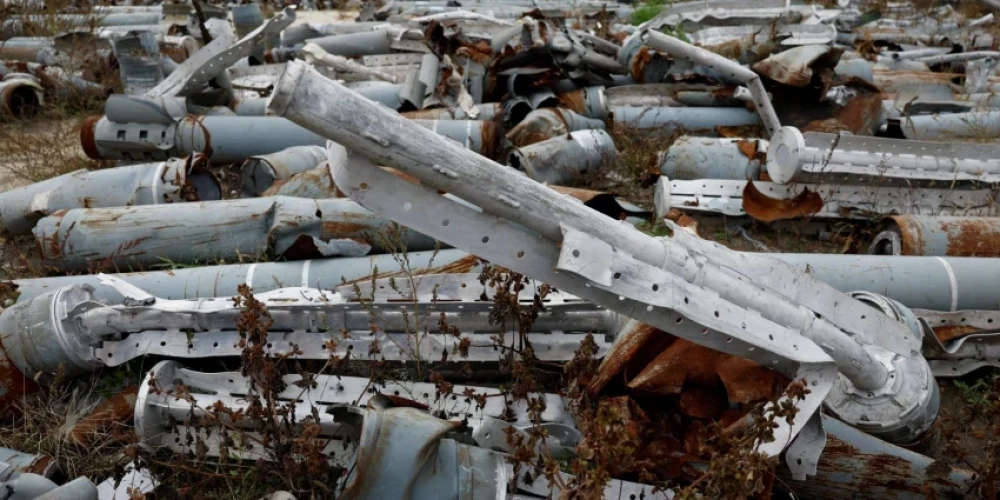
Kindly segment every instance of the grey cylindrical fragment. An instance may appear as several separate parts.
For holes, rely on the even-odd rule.
[[[296,174],[316,167],[326,159],[327,151],[325,147],[317,146],[297,146],[271,154],[251,157],[244,162],[241,168],[241,184],[244,194],[251,196],[258,196],[273,185],[277,180],[285,180]]]
[[[617,153],[612,137],[602,130],[584,130],[557,137],[514,150],[508,157],[508,166],[525,171],[529,177],[539,182],[562,185],[572,181],[578,177],[591,173],[606,165],[613,165],[617,160]]]
[[[263,255],[293,259],[363,255],[374,249],[383,249],[382,238],[389,238],[383,232],[390,222],[348,199],[312,200],[288,197],[274,197],[169,205],[69,210],[41,219],[33,231],[41,255],[53,265],[68,269],[80,269],[111,264],[120,266],[161,264],[165,262],[204,263],[254,258]],[[397,243],[415,251],[433,249],[436,241],[413,231],[407,231],[405,240]]]
[[[611,119],[615,126],[620,126],[626,129],[650,129],[655,128],[665,132],[678,131],[700,132],[715,135],[716,126],[727,126],[731,127],[761,125],[759,115],[744,108],[694,107],[670,107],[650,108],[628,107],[613,107],[610,112]]]
[[[766,256],[786,262],[841,291],[863,290],[884,295],[900,302],[907,307],[945,311],[969,309],[1000,310],[1000,283],[994,280],[983,280],[982,276],[1000,276],[1000,259],[948,257],[915,257],[868,255],[771,253]]]
[[[526,116],[519,124],[507,133],[506,138],[514,147],[523,147],[575,131],[593,129],[604,129],[605,125],[603,121],[587,118],[571,111],[565,109],[551,108],[546,108],[533,111]]]
[[[217,200],[222,196],[218,180],[204,168],[208,161],[200,155],[195,158],[174,160],[92,171],[81,170],[37,183],[0,193],[0,222],[3,228],[15,234],[28,234],[39,218],[65,209],[156,204],[203,200]]]
[[[230,296],[236,295],[239,284],[247,284],[257,293],[285,287],[304,286],[331,290],[343,281],[352,282],[371,278],[376,269],[380,276],[397,275],[403,271],[401,263],[391,253],[361,257],[321,259],[289,262],[268,262],[180,268],[166,271],[137,272],[112,275],[156,296],[171,299]],[[428,272],[473,272],[472,257],[463,250],[446,249],[438,251],[408,252],[409,267],[417,273]],[[67,276],[15,280],[21,302],[72,284],[88,284],[96,287],[100,281],[97,275]],[[97,287],[96,299],[119,304],[125,298],[108,287]]]
[[[756,139],[714,138],[691,136],[683,136],[676,139],[670,147],[659,155],[660,172],[672,180],[722,179],[739,180],[758,180],[760,176],[761,162],[756,156],[754,152],[766,150],[767,145]]]

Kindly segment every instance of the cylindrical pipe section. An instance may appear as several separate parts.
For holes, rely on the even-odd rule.
[[[377,30],[307,39],[304,43],[314,43],[330,54],[351,58],[356,58],[361,56],[370,55],[388,54],[392,52],[390,45],[392,35],[390,30]]]
[[[276,197],[179,204],[68,210],[41,219],[34,229],[36,246],[46,262],[67,269],[80,269],[111,264],[121,267],[156,264],[165,261],[183,263],[233,261],[245,256],[255,257],[263,255],[293,259],[363,255],[372,250],[384,250],[380,237],[390,221],[363,208],[351,199],[310,200],[302,198]],[[414,251],[434,249],[435,241],[414,231],[407,231],[405,240],[396,243]]]
[[[258,293],[285,287],[299,286],[330,289],[342,284],[371,279],[376,270],[378,277],[399,276],[405,271],[394,255],[380,254],[362,257],[320,259],[289,262],[267,262],[181,268],[165,271],[136,272],[111,275],[159,297],[171,299],[189,299],[203,297],[235,296],[239,286],[245,283]],[[72,284],[88,284],[96,288],[95,299],[119,304],[125,298],[108,287],[100,286],[100,278],[94,274],[15,280],[19,294],[18,303]],[[460,250],[445,249],[438,251],[414,251],[407,254],[410,268],[417,274],[432,273],[458,273],[473,272],[478,269],[475,258]]]
[[[770,253],[768,257],[780,260],[844,292],[863,290],[887,296],[910,308],[949,311],[971,309],[1000,310],[1000,283],[995,280],[984,280],[983,276],[1000,276],[1000,259],[985,258],[935,257],[829,254]]]
[[[1000,219],[988,217],[946,217],[911,215],[897,215],[886,219],[883,230],[876,235],[868,250],[868,254],[881,255],[934,256],[977,257],[1000,257]]]
[[[676,139],[670,147],[659,155],[660,172],[672,180],[724,179],[733,180],[760,180],[761,162],[755,152],[766,150],[768,142],[756,139],[713,138],[694,136],[683,136]]]
[[[902,119],[900,123],[903,135],[908,139],[915,140],[942,141],[950,141],[958,139],[982,139],[995,137],[1000,134],[1000,111],[989,110],[964,113],[936,114],[912,116]]]
[[[169,160],[165,162],[142,164],[91,171],[81,170],[37,183],[0,193],[0,222],[3,228],[14,234],[28,234],[40,218],[61,210],[77,208],[116,207],[205,200],[218,200],[221,196],[221,188],[217,179],[205,167],[208,161],[200,155],[193,158]]]
[[[108,117],[85,121],[81,127],[81,142],[84,150],[92,159],[107,159],[131,161],[143,160],[152,161],[186,156],[201,152],[209,154],[211,163],[229,163],[298,146],[325,146],[327,139],[280,117],[260,116],[187,116],[171,124],[153,123],[123,123],[111,121]],[[495,150],[495,127],[492,122],[478,121],[437,121],[413,120],[418,124],[442,134],[477,152],[490,153]]]
[[[516,169],[526,172],[530,178],[542,183],[561,185],[571,182],[581,176],[597,170],[603,166],[612,165],[617,161],[618,154],[611,136],[602,130],[583,130],[515,149],[508,157],[508,165]]]
[[[255,156],[250,158],[244,162],[241,168],[241,185],[244,194],[250,196],[258,196],[273,185],[275,181],[288,179],[294,175],[314,168],[327,159],[327,148],[320,146],[298,146],[267,155]]]
[[[712,107],[666,107],[652,108],[630,107],[615,107],[610,110],[611,119],[615,127],[622,127],[626,130],[633,129],[657,129],[667,133],[674,131],[698,132],[709,135],[715,135],[716,127],[721,126],[735,127],[739,126],[760,125],[760,116],[744,108]]]
[[[532,111],[516,126],[507,133],[506,137],[513,147],[523,147],[579,130],[586,130],[605,129],[604,121],[587,118],[569,110],[554,108],[544,108]]]
[[[32,79],[24,78],[8,78],[0,83],[0,119],[7,117],[18,119],[30,118],[40,112],[44,101],[43,87]]]

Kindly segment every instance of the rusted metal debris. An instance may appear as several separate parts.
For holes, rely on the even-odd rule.
[[[86,446],[92,442],[98,434],[102,434],[118,426],[122,426],[131,420],[135,411],[136,399],[139,390],[138,386],[133,385],[119,391],[103,401],[88,414],[76,422],[67,435],[67,440],[74,444]]]
[[[751,404],[774,397],[792,380],[807,379],[811,394],[798,404],[803,420],[777,428],[778,440],[759,449],[785,459],[775,472],[796,496],[955,496],[972,484],[971,472],[949,469],[881,440],[908,442],[925,432],[938,412],[935,380],[999,364],[996,286],[981,277],[997,266],[991,260],[950,257],[1000,255],[991,241],[999,170],[996,145],[956,143],[987,138],[1000,128],[992,16],[966,17],[948,6],[923,19],[906,3],[888,4],[874,17],[846,1],[834,7],[768,2],[699,1],[670,4],[640,27],[623,24],[633,7],[591,2],[399,2],[365,3],[356,23],[303,23],[290,8],[266,20],[258,4],[231,6],[232,26],[216,5],[108,8],[79,58],[66,52],[68,37],[12,38],[38,19],[5,20],[0,65],[0,107],[5,119],[22,119],[73,92],[102,93],[101,68],[117,67],[126,93],[108,98],[103,114],[81,125],[81,144],[88,157],[121,162],[116,168],[71,174],[0,194],[0,226],[19,236],[33,231],[45,263],[71,269],[239,259],[246,254],[289,259],[338,255],[342,258],[197,267],[105,277],[89,275],[17,280],[21,296],[0,318],[0,409],[13,407],[64,364],[72,375],[151,354],[177,359],[240,355],[231,297],[244,282],[266,303],[278,326],[267,353],[310,360],[379,350],[385,360],[494,361],[489,295],[475,276],[443,274],[478,270],[477,256],[558,287],[527,335],[541,360],[569,360],[586,333],[596,333],[602,365],[588,393],[624,419],[643,443],[636,454],[657,464],[660,478],[695,480],[711,458],[703,450],[709,423],[742,426]],[[423,383],[407,402],[391,385],[361,396],[368,379],[342,379],[347,392],[307,395],[308,404],[323,406],[324,437],[346,428],[360,441],[358,449],[337,449],[331,461],[360,463],[335,486],[349,496],[403,496],[401,477],[418,497],[508,496],[503,432],[524,433],[527,422],[502,423],[499,407],[483,413],[463,440],[452,440],[455,423],[429,416],[434,386]],[[697,237],[697,226],[718,214],[764,221],[846,220],[857,226],[881,220],[870,255],[737,254]],[[673,138],[647,170],[656,183],[654,221],[671,235],[655,239],[632,229],[651,215],[617,194],[579,187],[617,185],[627,137],[656,133]],[[184,420],[192,408],[143,384],[134,413],[145,444],[186,453],[191,443],[171,440],[163,419]],[[183,379],[224,390],[196,395],[207,406],[246,381],[235,374],[200,374],[166,361],[154,369],[163,388]],[[130,393],[117,395],[76,425],[68,439],[81,444],[102,425],[131,416]],[[388,254],[358,257],[369,251],[392,251],[375,234],[392,220],[407,227],[405,263]],[[552,446],[571,449],[579,435],[566,413],[548,413]],[[415,303],[425,343],[411,345],[408,321],[393,311],[400,300]],[[614,480],[605,496],[666,497],[646,486]],[[518,497],[552,496],[554,484],[516,480]],[[423,288],[407,296],[387,278],[427,273]],[[351,338],[317,328],[313,316],[329,309]],[[386,311],[375,333],[361,303],[368,293]],[[207,172],[233,162],[245,162],[238,185]],[[468,333],[468,354],[458,354],[463,340],[442,330],[433,311]],[[61,21],[82,27],[87,17],[64,15]],[[473,481],[465,470],[490,471]],[[241,457],[264,457],[259,448]]]
[[[875,236],[868,250],[869,254],[890,255],[919,255],[938,256],[995,257],[1000,256],[1000,226],[997,219],[985,217],[940,217],[907,215],[889,217],[885,222],[885,228]]]

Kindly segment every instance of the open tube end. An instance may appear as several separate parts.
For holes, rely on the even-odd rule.
[[[279,79],[274,88],[272,95],[268,100],[266,107],[268,114],[279,116],[284,116],[285,112],[295,95],[298,85],[309,68],[305,62],[296,60],[288,62],[285,70]]]

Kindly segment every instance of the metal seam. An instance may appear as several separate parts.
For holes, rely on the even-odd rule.
[[[952,298],[950,307],[950,311],[954,312],[957,308],[958,297],[957,288],[957,280],[953,270],[949,263],[944,259],[940,257],[935,257],[943,266],[948,276],[951,295]]]

